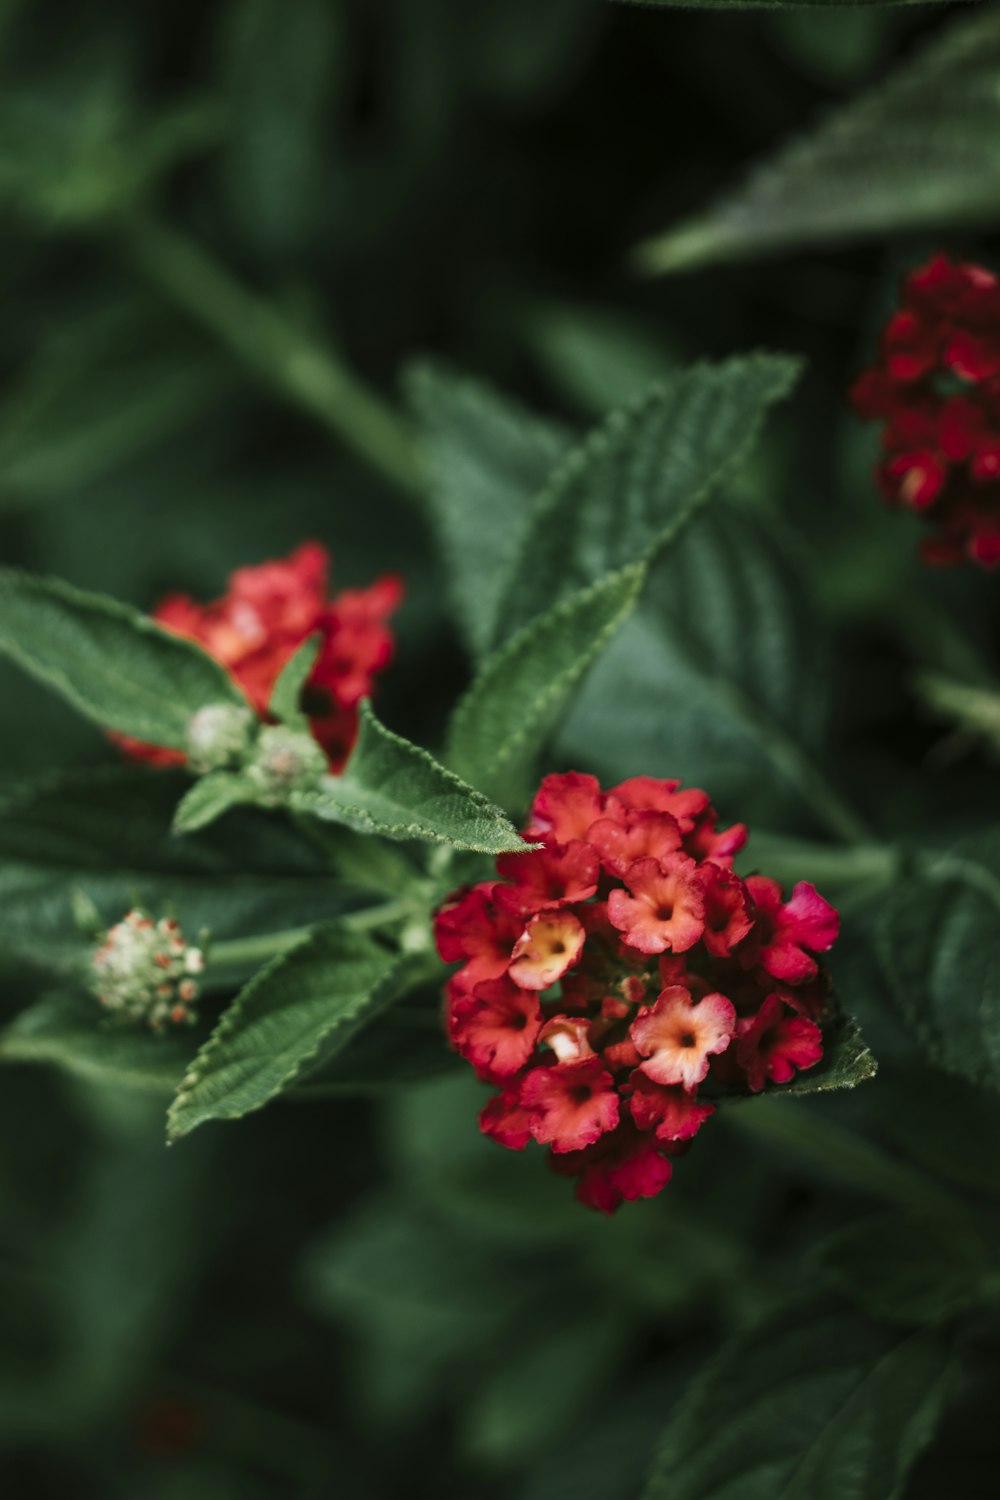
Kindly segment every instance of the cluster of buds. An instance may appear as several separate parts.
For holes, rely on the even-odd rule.
[[[385,575],[365,589],[349,589],[329,598],[330,555],[322,545],[308,541],[287,557],[234,571],[225,596],[206,605],[180,594],[167,596],[152,613],[164,628],[195,641],[228,670],[247,698],[253,717],[266,720],[271,695],[281,670],[309,636],[319,637],[318,655],[302,696],[302,709],[313,736],[325,753],[323,770],[341,771],[355,742],[358,730],[360,701],[372,693],[376,677],[393,658],[394,640],[387,622],[402,601],[402,583],[395,575]],[[204,710],[204,720],[191,726],[189,754],[115,734],[119,747],[132,758],[159,765],[191,763],[196,771],[211,770],[240,758],[246,747],[248,725],[238,710],[219,705]]]
[[[935,529],[920,549],[926,562],[945,565],[969,558],[987,567],[1000,563],[1000,280],[987,269],[938,255],[903,280],[900,306],[882,332],[879,363],[856,379],[850,400],[862,418],[884,422],[881,438],[885,456],[875,470],[878,486],[889,504],[910,506]]]
[[[715,1107],[711,1098],[785,1083],[823,1059],[823,1022],[833,1017],[830,985],[815,955],[830,949],[838,932],[838,913],[805,881],[786,899],[778,882],[760,875],[737,877],[731,863],[748,836],[742,824],[721,831],[706,792],[666,780],[634,777],[604,793],[595,777],[570,773],[546,777],[535,799],[526,839],[543,847],[498,858],[496,878],[456,892],[436,914],[436,941],[442,960],[462,963],[446,988],[446,1025],[450,1042],[497,1091],[480,1115],[481,1130],[504,1147],[522,1150],[532,1139],[549,1147],[554,1170],[578,1178],[577,1195],[584,1204],[611,1213],[622,1201],[655,1195],[667,1184],[673,1158],[683,1152]]]
[[[193,1023],[199,991],[195,976],[205,968],[202,949],[187,944],[175,919],[165,917],[157,920],[140,908],[132,908],[120,922],[110,928],[92,959],[92,981],[95,994],[114,1020],[127,1025],[147,1025],[154,1030]]]

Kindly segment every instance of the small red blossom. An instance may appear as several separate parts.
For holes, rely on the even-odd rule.
[[[576,961],[584,945],[585,933],[581,923],[572,912],[559,909],[540,912],[531,918],[514,948],[509,969],[510,977],[523,988],[536,991],[547,990],[559,980]]]
[[[536,1067],[529,1071],[521,1084],[518,1102],[529,1112],[531,1133],[539,1143],[550,1144],[555,1153],[580,1150],[596,1141],[605,1131],[612,1130],[618,1124],[620,1104],[614,1081],[597,1056],[553,1067]]]
[[[329,553],[320,543],[306,542],[285,558],[235,570],[223,597],[204,606],[182,594],[165,597],[153,612],[153,618],[168,630],[195,641],[228,670],[259,717],[266,718],[271,694],[280,672],[304,641],[315,633],[321,640],[316,664],[303,692],[302,704],[314,736],[326,752],[332,771],[341,770],[357,738],[359,703],[373,691],[375,678],[390,663],[395,645],[387,622],[400,605],[403,590],[401,580],[387,574],[366,589],[350,589],[328,599]],[[115,735],[116,742],[132,758],[159,765],[183,763],[183,753]]]
[[[900,307],[883,330],[878,364],[860,375],[851,390],[851,402],[862,419],[882,422],[884,455],[875,472],[879,490],[890,504],[907,506],[919,512],[934,531],[920,548],[925,561],[935,565],[951,564],[966,558],[990,568],[1000,561],[1000,281],[983,267],[937,255],[903,280]]]
[[[542,1015],[536,995],[505,978],[480,982],[471,993],[458,992],[454,1003],[451,1033],[458,1050],[486,1077],[500,1079],[516,1074],[526,1063],[533,1052],[542,1024]]]
[[[756,909],[755,937],[760,945],[759,963],[774,978],[794,984],[813,978],[818,970],[813,954],[827,951],[834,944],[839,928],[839,914],[809,883],[801,882],[795,885],[791,900],[783,902],[781,887],[777,882],[761,876],[752,876],[745,882]]]
[[[499,858],[496,879],[458,892],[438,911],[435,930],[440,957],[460,966],[447,985],[446,1026],[450,1042],[497,1091],[480,1115],[481,1130],[502,1146],[520,1151],[532,1140],[547,1146],[556,1172],[576,1177],[579,1201],[610,1214],[623,1202],[657,1194],[671,1178],[672,1164],[714,1112],[716,1097],[779,1085],[823,1058],[822,1024],[835,1016],[829,983],[819,959],[837,937],[837,913],[808,883],[800,883],[787,899],[779,884],[763,876],[740,877],[729,866],[747,836],[741,823],[722,830],[705,791],[639,776],[605,792],[593,777],[570,773],[545,778],[533,806],[526,836],[543,847]]]
[[[630,866],[624,878],[627,890],[614,889],[608,898],[608,915],[614,926],[622,933],[627,944],[647,954],[656,954],[668,949],[674,952],[684,952],[698,942],[704,930],[704,878],[694,859],[671,853],[660,859],[644,858]]]
[[[778,995],[771,995],[765,1000],[757,1014],[739,1021],[736,1048],[736,1059],[745,1071],[750,1090],[759,1092],[768,1080],[780,1084],[789,1082],[798,1070],[804,1070],[816,1065],[823,1056],[822,1032],[817,1024],[791,1012]]]
[[[710,994],[695,1003],[688,989],[678,985],[664,989],[653,1006],[643,1010],[631,1026],[630,1035],[643,1061],[639,1068],[655,1082],[664,1085],[680,1085],[689,1090],[695,1089],[708,1073],[710,1055],[727,1050],[736,1028],[736,1013],[732,1002],[720,994]]]

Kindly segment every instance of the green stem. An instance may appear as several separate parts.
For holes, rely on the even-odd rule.
[[[746,1134],[772,1144],[820,1170],[822,1174],[855,1191],[867,1193],[906,1211],[927,1215],[965,1218],[969,1215],[963,1202],[917,1169],[897,1159],[879,1147],[803,1105],[803,1100],[770,1098],[740,1102],[724,1112],[722,1118]]]
[[[166,296],[211,331],[261,379],[310,414],[354,452],[412,498],[422,497],[421,464],[416,441],[405,421],[338,358],[266,300],[245,289],[226,269],[193,241],[149,217],[131,217],[116,223],[129,258]]]
[[[754,832],[740,867],[759,869],[786,885],[806,878],[824,890],[851,889],[862,883],[889,884],[898,876],[903,861],[900,852],[890,845],[860,844],[844,847],[760,832]]]
[[[314,925],[212,943],[209,949],[209,959],[213,967],[238,968],[266,962],[302,942],[316,929]],[[394,900],[345,914],[337,919],[341,925],[355,931],[374,930],[415,915],[413,900]]]

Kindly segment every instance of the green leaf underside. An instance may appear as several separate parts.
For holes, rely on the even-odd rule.
[[[760,799],[777,770],[781,782],[812,802],[816,794],[810,757],[822,745],[827,718],[827,643],[797,577],[753,517],[718,501],[696,518],[665,556],[656,563],[639,609],[609,646],[569,714],[560,738],[560,752],[571,761],[586,754],[587,764],[611,781],[642,773],[677,777],[713,787],[717,798],[731,797],[734,807],[746,793]],[[768,813],[779,816],[787,794]]]
[[[161,1036],[146,1029],[101,1024],[106,1019],[97,1000],[80,992],[47,996],[21,1013],[0,1035],[0,1062],[36,1062],[53,1064],[70,1073],[99,1084],[169,1096],[177,1086],[193,1056],[196,1042],[186,1030]]]
[[[362,705],[359,738],[343,776],[325,778],[320,789],[294,793],[289,801],[293,810],[396,840],[416,839],[489,854],[524,850],[524,843],[501,810],[426,752],[381,726],[367,703]]]
[[[636,402],[610,415],[560,466],[534,502],[513,569],[506,584],[500,618],[505,638],[560,600],[619,568],[650,558],[676,534],[727,471],[739,464],[755,440],[766,408],[790,392],[798,371],[797,361],[781,355],[757,354],[715,365],[699,364],[677,374]]]
[[[624,568],[561,602],[525,627],[491,656],[455,710],[449,728],[446,757],[455,770],[506,806],[519,807],[524,799],[536,756],[560,719],[575,688],[637,602],[646,573],[644,563]]]
[[[933,1331],[906,1337],[889,1334],[835,1306],[794,1304],[731,1342],[691,1386],[668,1425],[642,1500],[898,1500],[909,1469],[933,1435],[953,1377],[949,1346]]]
[[[437,366],[420,365],[410,373],[407,387],[424,432],[424,445],[429,474],[428,498],[456,618],[474,658],[484,655],[494,638],[503,581],[513,561],[531,500],[570,447],[571,435],[558,425],[541,421],[514,401],[473,380],[450,374]]]
[[[314,669],[322,644],[320,636],[314,635],[307,638],[298,648],[282,668],[275,682],[268,705],[269,714],[287,724],[294,725],[305,725],[308,720],[301,707],[301,694]]]
[[[73,892],[79,889],[97,905],[101,919],[109,925],[138,903],[161,915],[172,910],[192,941],[204,925],[219,939],[285,928],[329,917],[342,890],[310,838],[287,821],[247,809],[193,838],[171,836],[171,819],[180,793],[191,784],[184,773],[123,766],[52,776],[6,797],[0,808],[0,946],[42,961],[78,953],[83,943],[72,914]]]
[[[848,104],[753,171],[745,182],[707,209],[640,247],[637,256],[641,268],[651,273],[671,272],[820,241],[963,222],[996,220],[1000,182],[1000,11],[989,5],[931,36],[925,47],[872,92]]]
[[[0,569],[0,651],[56,691],[78,711],[105,728],[170,748],[184,748],[189,720],[199,708],[215,703],[247,704],[239,689],[222,667],[191,642],[163,630],[147,616],[111,598],[82,592],[60,581]]]
[[[184,1077],[168,1113],[168,1136],[174,1141],[211,1119],[234,1119],[260,1108],[300,1076],[322,1047],[325,1058],[332,1057],[389,999],[386,983],[400,962],[399,956],[364,935],[332,922],[268,965],[241,992],[230,1005]]]
[[[1000,833],[994,829],[967,840],[890,893],[878,935],[882,960],[897,1005],[926,1048],[930,1057],[946,1070],[995,1089],[1000,1089],[1000,857]]]

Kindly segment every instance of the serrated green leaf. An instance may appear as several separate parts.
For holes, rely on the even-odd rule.
[[[319,789],[292,793],[289,806],[295,811],[396,840],[415,839],[488,854],[524,850],[525,845],[501,810],[426,752],[380,725],[367,702],[362,704],[360,736],[342,777],[325,777]]]
[[[62,582],[0,569],[0,651],[61,694],[72,706],[99,725],[161,746],[184,748],[189,720],[198,709],[213,703],[246,704],[242,693],[222,667],[192,642],[168,632],[140,612],[105,596],[85,593]]]
[[[794,1304],[731,1341],[690,1388],[668,1425],[642,1500],[802,1500],[898,1500],[913,1462],[932,1438],[952,1383],[953,1367],[949,1345],[935,1333],[921,1332],[905,1338],[888,1334],[837,1306]]]
[[[0,946],[45,962],[62,961],[85,946],[74,919],[73,896],[78,889],[95,903],[105,926],[117,921],[132,904],[142,904],[159,914],[172,910],[188,935],[207,927],[219,939],[280,930],[328,917],[342,898],[342,888],[311,839],[288,820],[245,809],[198,835],[181,839],[171,834],[171,821],[179,796],[191,784],[184,774],[124,766],[51,777],[8,796],[0,806]]]
[[[718,502],[698,517],[654,568],[640,610],[609,647],[569,714],[559,742],[561,756],[571,762],[582,756],[597,773],[612,781],[640,773],[683,778],[712,788],[714,799],[730,798],[734,806],[751,807],[756,818],[780,821],[791,791],[841,835],[858,838],[862,831],[850,812],[832,797],[816,762],[826,739],[829,649],[825,631],[794,568],[777,552],[761,525],[742,512]]]
[[[836,1289],[874,1317],[911,1326],[937,1325],[971,1308],[1000,1299],[1000,1264],[992,1264],[979,1237],[954,1221],[885,1214],[850,1225],[819,1247],[818,1263]]]
[[[725,474],[740,463],[756,439],[766,408],[790,392],[799,364],[785,355],[755,354],[716,365],[702,364],[684,370],[634,403],[614,412],[563,461],[534,503],[504,594],[499,620],[503,639],[552,605],[616,569],[646,559],[676,535]]]
[[[570,445],[572,435],[554,423],[543,422],[515,402],[480,383],[431,365],[418,365],[408,375],[408,390],[423,431],[429,479],[428,500],[443,560],[445,579],[459,626],[474,657],[483,656],[496,636],[497,616],[506,568],[511,567],[530,504]]]
[[[460,773],[506,806],[519,807],[525,798],[534,762],[579,682],[637,602],[647,570],[641,562],[621,570],[557,604],[552,610],[532,621],[490,657],[454,712],[449,728],[446,759]]]
[[[640,268],[651,274],[671,272],[807,244],[966,222],[995,222],[1000,211],[1000,13],[989,5],[955,21],[947,31],[934,33],[920,52],[874,90],[833,113],[813,131],[779,151],[714,206],[641,246],[635,255]]]
[[[22,1012],[0,1034],[0,1062],[44,1062],[102,1086],[128,1089],[169,1096],[176,1088],[192,1058],[197,1044],[190,1034],[157,1035],[146,1029],[108,1026],[97,1000],[82,993],[49,995]]]
[[[918,875],[894,888],[885,906],[879,930],[879,952],[898,1008],[925,1047],[931,1059],[946,1070],[995,1089],[1000,1089],[1000,830],[993,828],[960,843],[950,853],[924,858]]]
[[[260,1108],[297,1079],[322,1048],[326,1058],[333,1055],[390,1000],[387,982],[401,961],[398,953],[345,926],[330,922],[262,970],[233,1001],[188,1070],[168,1111],[168,1137],[175,1141],[211,1119],[235,1119]]]
[[[282,668],[275,682],[268,705],[269,714],[287,724],[304,728],[308,722],[301,706],[301,694],[315,666],[322,643],[320,635],[314,635],[307,638]]]
[[[173,832],[180,834],[189,834],[207,826],[235,806],[258,801],[259,789],[238,773],[219,770],[203,775],[190,786],[177,806],[173,820]]]

